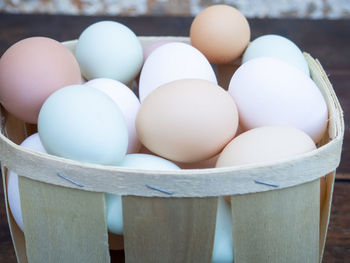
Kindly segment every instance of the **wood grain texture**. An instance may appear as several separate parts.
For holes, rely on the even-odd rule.
[[[124,241],[126,262],[131,263],[136,263],[140,262],[149,263],[186,263],[195,262],[210,263],[214,237],[217,206],[217,198],[149,198],[128,196],[123,198]]]
[[[323,263],[342,263],[349,262],[350,258],[350,193],[350,182],[335,182],[332,210],[326,243],[326,247],[323,258]]]
[[[287,189],[277,190],[261,193],[251,194],[243,196],[231,196],[234,254],[234,263],[281,263],[318,262],[319,258],[319,213],[320,209],[319,196],[319,180]]]
[[[108,246],[107,224],[105,217],[105,202],[103,193],[93,193],[54,186],[38,182],[19,176],[19,185],[25,236],[28,261],[32,263],[38,262],[62,263],[66,262],[107,263],[110,261]]]

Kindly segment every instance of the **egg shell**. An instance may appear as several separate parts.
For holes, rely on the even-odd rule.
[[[141,102],[154,90],[164,84],[181,79],[200,79],[207,80],[216,84],[218,83],[212,67],[204,55],[195,48],[187,44],[179,42],[165,44],[159,47],[151,53],[145,62],[140,74],[139,87],[139,96]]]
[[[134,93],[124,84],[118,81],[112,79],[102,78],[94,79],[89,81],[85,84],[98,89],[102,91],[110,97],[118,106],[122,112],[126,121],[128,130],[128,134],[129,140],[127,153],[135,153],[139,151],[141,144],[137,136],[135,124],[136,117],[140,106],[140,102]]]
[[[173,162],[182,169],[202,169],[215,168],[216,163],[218,158],[219,158],[219,154],[218,154],[213,157],[209,159],[197,162],[187,163],[177,162]],[[152,152],[144,146],[142,145],[141,149],[140,149],[139,153],[142,153],[154,155],[158,156],[156,154]]]
[[[126,84],[136,77],[140,70],[143,62],[143,56],[141,44],[134,32],[124,25],[114,21],[101,21],[91,25],[84,30],[79,37],[75,53],[77,59],[84,77],[89,80],[96,78],[111,78],[122,82]]]
[[[328,111],[326,103],[320,91],[314,82],[306,74],[294,67],[279,59],[270,57],[262,57],[250,60],[239,67],[232,77],[229,86],[229,92],[234,99],[237,105],[240,117],[240,122],[244,129],[250,129],[262,126],[275,125],[289,125],[301,129],[312,137],[315,142],[319,142],[327,128]]]
[[[52,94],[44,103],[39,115],[38,129],[41,140],[48,153],[59,156],[83,162],[95,163],[108,165],[120,162],[125,156],[128,145],[128,135],[127,126],[123,114],[114,101],[107,95],[103,92],[87,85],[73,85],[61,89]]]
[[[216,163],[218,158],[219,158],[219,154],[217,154],[209,159],[197,162],[192,163],[188,163],[174,162],[182,169],[202,169],[215,168]]]
[[[278,58],[296,67],[302,71],[309,76],[309,68],[306,60],[302,52],[297,45],[287,38],[277,35],[269,34],[271,35],[264,35],[257,38],[250,43],[244,53],[242,59],[242,64],[252,59],[259,57],[273,57]]]
[[[236,106],[234,101],[228,93],[216,84],[205,80],[195,79],[185,79],[171,82],[160,87],[151,93],[142,103],[136,121],[136,128],[140,141],[150,150],[158,155],[173,161],[184,162],[196,162],[208,159],[219,153],[223,148],[234,136],[236,132],[238,124],[238,115]]]
[[[18,175],[10,170],[8,174],[7,181],[7,185],[8,201],[10,210],[12,215],[20,229],[23,231],[24,227],[23,226],[23,220],[22,216],[20,196],[18,184]],[[40,140],[38,133],[35,133],[24,140],[21,144],[21,146],[37,152],[46,153],[46,151],[43,146]]]
[[[151,170],[176,170],[181,169],[171,162],[167,160],[160,157],[147,154],[129,154],[117,165],[119,166],[132,168],[136,169]],[[106,212],[107,220],[107,224],[109,232],[120,235],[123,234],[123,218],[122,199],[120,195],[106,194],[106,205],[107,209]]]
[[[143,59],[144,63],[145,61],[152,52],[159,47],[165,44],[170,43],[175,41],[173,40],[158,40],[160,41],[156,41],[148,45],[143,47]]]
[[[212,263],[226,263],[233,262],[233,248],[232,225],[232,221],[231,208],[228,202],[225,201],[223,197],[218,197],[218,204],[216,222],[214,239],[214,243],[212,257]]]
[[[37,123],[38,115],[42,105],[49,95],[55,91],[68,85],[81,84],[81,75],[78,63],[72,53],[63,45],[55,40],[44,37],[31,37],[20,41],[11,46],[3,55],[0,60],[0,101],[6,110],[25,122],[33,123]]]
[[[314,150],[316,147],[314,141],[304,132],[291,126],[265,126],[263,127],[255,128],[241,134],[233,139],[223,150],[217,162],[216,167],[226,167],[231,166],[266,162],[273,161],[279,161],[294,156]]]
[[[226,64],[233,61],[242,55],[250,40],[250,28],[247,20],[241,12],[232,6],[226,5],[215,5],[208,7],[199,13],[195,18],[191,25],[190,32],[190,36],[191,44],[203,53],[211,63],[218,64]]]

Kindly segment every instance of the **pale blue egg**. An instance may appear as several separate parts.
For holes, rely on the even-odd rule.
[[[118,163],[125,157],[128,145],[128,135],[127,126],[123,114],[114,101],[104,93],[92,87],[85,85],[72,85],[60,89],[52,94],[44,103],[40,111],[38,121],[38,130],[41,141],[47,152],[50,154],[82,162],[95,163],[107,165]]]
[[[84,77],[89,80],[96,78],[111,78],[122,82],[126,84],[136,77],[141,68],[143,61],[143,52],[141,44],[136,35],[129,28],[122,24],[114,21],[102,21],[93,24],[86,28],[79,37],[75,52],[76,57]]]
[[[278,58],[284,61],[289,64],[293,65],[304,73],[309,76],[309,69],[308,64],[302,52],[297,45],[290,40],[282,36],[272,34],[264,35],[257,38],[250,43],[244,53],[242,59],[242,64],[252,59],[260,57],[271,57]]]
[[[223,197],[219,197],[218,202],[218,206],[216,224],[214,240],[214,244],[212,258],[212,263],[229,263],[233,262],[233,248],[232,225],[232,221],[231,208],[227,201],[225,201]]]
[[[163,158],[156,156],[148,154],[129,154],[117,165],[119,166],[139,169],[150,170],[179,170],[179,167],[173,163]],[[123,234],[123,223],[122,204],[122,200],[120,195],[106,194],[106,201],[107,213],[106,211],[108,230],[115,234]]]

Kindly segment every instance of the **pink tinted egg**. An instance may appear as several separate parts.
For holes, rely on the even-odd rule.
[[[162,40],[156,41],[150,44],[143,47],[143,60],[145,61],[152,52],[159,47],[163,45],[169,43],[174,42],[176,42],[169,39],[170,40]]]
[[[78,63],[72,53],[63,45],[55,40],[44,37],[32,37],[20,41],[11,46],[3,55],[0,60],[0,101],[6,110],[25,122],[36,123],[40,109],[46,98],[55,91],[66,86],[81,83],[81,75]]]

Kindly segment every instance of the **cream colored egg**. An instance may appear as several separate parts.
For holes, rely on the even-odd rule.
[[[185,79],[171,82],[160,87],[151,93],[142,103],[136,119],[136,128],[140,141],[151,151],[158,155],[171,160],[181,162],[195,162],[208,159],[219,153],[234,136],[236,132],[238,124],[238,114],[235,102],[227,92],[217,85],[209,81],[196,79]]]
[[[241,134],[232,140],[223,150],[217,162],[216,167],[226,167],[238,165],[258,163],[272,161],[277,161],[281,160],[316,149],[315,143],[313,141],[305,132],[290,126],[264,126],[266,127],[261,127],[250,130]]]

